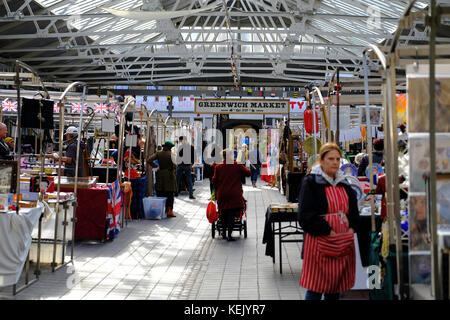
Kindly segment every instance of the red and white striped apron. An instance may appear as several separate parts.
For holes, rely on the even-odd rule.
[[[324,217],[336,234],[336,236],[311,236],[305,232],[304,245],[304,256],[300,280],[300,286],[312,291],[320,293],[336,293],[348,291],[354,286],[355,280],[356,264],[354,240],[354,234],[348,232],[349,226],[347,216],[349,209],[349,202],[347,194],[343,186],[329,186],[325,188],[328,204],[328,212]]]

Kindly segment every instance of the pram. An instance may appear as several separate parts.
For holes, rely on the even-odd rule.
[[[233,231],[239,231],[240,235],[242,235],[242,231],[244,231],[244,238],[247,238],[247,216],[246,212],[247,206],[247,200],[244,199],[244,207],[240,214],[240,216],[235,218],[233,229]],[[222,217],[220,214],[219,217],[214,223],[211,223],[212,233],[212,238],[215,238],[216,229],[220,236],[221,232],[225,240],[225,231],[226,225],[227,224],[222,221]]]

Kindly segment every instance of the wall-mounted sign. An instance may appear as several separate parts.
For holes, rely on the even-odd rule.
[[[195,99],[195,113],[222,114],[289,114],[290,100],[268,99]]]

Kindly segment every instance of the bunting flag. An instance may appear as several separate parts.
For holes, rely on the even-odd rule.
[[[81,103],[79,102],[77,103],[72,103],[72,113],[80,113],[82,106],[81,108]],[[83,113],[87,112],[87,104],[84,104],[83,109]]]
[[[54,103],[53,112],[55,113],[59,113],[60,112],[60,108],[58,104],[59,103]]]
[[[17,103],[16,101],[12,101],[8,99],[8,100],[2,102],[2,110],[8,112],[17,112]]]
[[[109,110],[109,105],[104,103],[95,103],[94,106],[94,112],[97,114],[107,114]]]

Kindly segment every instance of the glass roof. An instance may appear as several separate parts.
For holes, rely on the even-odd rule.
[[[128,61],[154,57],[170,59],[181,58],[175,62],[192,60],[201,55],[201,59],[220,59],[229,64],[231,60],[231,48],[239,48],[240,52],[235,57],[238,63],[246,63],[248,59],[264,59],[268,61],[296,59],[303,58],[318,61],[318,65],[324,61],[344,59],[355,59],[355,70],[358,66],[364,49],[370,44],[381,44],[387,37],[391,38],[397,27],[398,21],[408,4],[407,0],[322,0],[312,1],[315,7],[312,11],[298,6],[312,2],[293,0],[226,0],[228,15],[224,14],[223,0],[34,0],[55,15],[69,16],[64,19],[75,35],[79,34],[89,39],[89,46],[101,49],[105,57],[95,57],[95,53],[89,52],[95,62],[105,59],[113,64],[129,57]],[[138,11],[146,6],[152,10],[174,11],[178,10],[197,9],[214,3],[218,4],[213,13],[205,12],[164,21],[160,20],[140,21],[116,17],[99,8],[101,6],[119,10]],[[369,23],[369,16],[380,13],[380,24],[375,27]],[[414,10],[426,8],[428,2],[420,1],[415,4]],[[178,73],[173,76],[182,77],[191,75]],[[85,45],[73,40],[80,48]],[[228,57],[224,59],[223,53],[229,53]],[[226,70],[218,68],[222,73]]]

